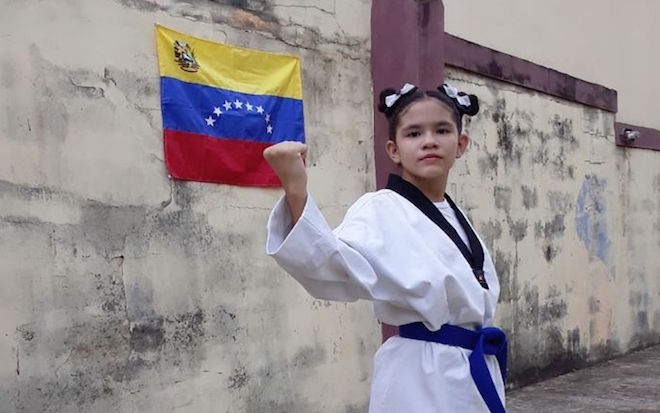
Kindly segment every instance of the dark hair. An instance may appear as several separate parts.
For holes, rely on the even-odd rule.
[[[467,96],[471,102],[469,106],[459,104],[456,98],[451,98],[445,91],[444,84],[435,90],[429,91],[424,91],[416,87],[406,93],[400,95],[394,104],[388,107],[385,102],[388,96],[395,95],[400,92],[391,88],[384,89],[380,94],[378,110],[386,115],[389,125],[389,139],[394,140],[401,113],[414,102],[428,98],[433,98],[437,99],[448,107],[452,113],[459,135],[462,131],[462,116],[467,115],[472,116],[478,113],[479,108],[478,99],[475,95],[468,95],[462,92],[458,92],[458,96]]]

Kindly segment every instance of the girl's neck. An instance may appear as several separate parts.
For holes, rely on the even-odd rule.
[[[447,182],[447,176],[443,176],[435,179],[423,179],[411,175],[402,170],[402,178],[416,186],[427,198],[433,202],[440,202],[444,200],[445,191]]]

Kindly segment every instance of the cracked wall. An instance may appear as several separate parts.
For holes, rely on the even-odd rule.
[[[163,164],[159,92],[153,25],[157,22],[197,36],[242,46],[301,55],[302,62],[309,172],[315,198],[332,224],[337,224],[350,204],[362,193],[374,189],[368,0],[257,0],[191,1],[105,0],[92,3],[76,1],[54,4],[32,1],[10,3],[0,17],[4,53],[0,58],[0,271],[0,411],[163,412],[365,412],[372,356],[381,337],[368,303],[338,304],[312,299],[264,255],[265,221],[280,191],[169,181]],[[613,115],[454,70],[448,73],[449,81],[480,96],[483,109],[466,127],[474,139],[466,156],[456,164],[449,190],[461,202],[491,250],[502,284],[498,321],[510,334],[512,383],[521,384],[660,341],[659,262],[654,252],[660,244],[660,174],[657,154],[614,147]]]
[[[660,153],[616,147],[614,141],[614,114],[569,102],[455,69],[446,72],[447,81],[480,97],[481,113],[468,121],[467,130],[473,140],[466,156],[457,162],[449,187],[470,215],[493,256],[502,287],[498,313],[498,322],[509,334],[510,383],[515,386],[535,381],[642,347],[660,342],[660,260],[655,252],[660,245]]]
[[[0,16],[0,36],[4,43],[0,64],[0,265],[0,367],[0,411],[31,412],[170,412],[354,412],[366,410],[372,355],[381,337],[368,303],[336,304],[312,299],[264,254],[266,218],[280,191],[169,181],[163,162],[158,74],[153,24],[158,23],[201,37],[236,45],[299,55],[302,61],[306,133],[312,145],[308,156],[310,179],[320,189],[315,196],[334,225],[362,191],[373,189],[371,86],[368,25],[371,2],[354,0],[282,1],[257,0],[191,1],[106,0],[92,3],[76,1],[53,4],[36,1],[11,2]]]

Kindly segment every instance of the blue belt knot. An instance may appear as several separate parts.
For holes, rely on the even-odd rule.
[[[406,338],[434,342],[463,348],[472,351],[469,357],[470,371],[472,377],[479,392],[491,413],[506,413],[502,402],[498,394],[486,363],[485,355],[495,355],[498,361],[503,381],[506,382],[507,358],[507,342],[505,333],[501,329],[494,327],[481,328],[475,331],[452,325],[446,324],[436,331],[431,331],[421,322],[399,326],[399,336]]]

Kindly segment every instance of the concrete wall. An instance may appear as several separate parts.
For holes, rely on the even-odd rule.
[[[582,79],[600,84],[618,91],[619,102],[618,121],[651,128],[660,129],[660,119],[657,115],[657,98],[660,94],[660,85],[657,81],[657,69],[660,65],[660,57],[656,43],[660,35],[660,3],[654,0],[632,0],[624,3],[616,0],[586,0],[576,1],[566,0],[544,1],[512,0],[485,1],[479,0],[444,0],[445,10],[445,28],[447,32],[482,45],[552,68]]]
[[[336,304],[313,300],[263,254],[265,221],[280,191],[169,181],[163,163],[159,93],[153,25],[157,22],[191,34],[242,46],[298,54],[302,59],[311,189],[332,225],[338,223],[348,206],[363,192],[374,189],[372,102],[369,53],[369,2],[353,0],[285,1],[152,1],[141,0],[45,2],[33,1],[4,3],[0,24],[3,52],[0,61],[0,411],[163,412],[365,412],[372,357],[381,337],[368,303]],[[660,218],[660,160],[657,152],[619,149],[613,144],[613,115],[453,70],[447,76],[455,85],[479,94],[484,109],[468,126],[474,143],[453,174],[450,190],[469,212],[493,253],[503,286],[498,318],[510,333],[512,380],[517,384],[660,340],[659,274]]]
[[[0,65],[0,412],[365,412],[372,356],[380,338],[368,302],[348,306],[312,300],[264,254],[266,218],[280,191],[169,181],[163,162],[159,88],[153,24],[157,22],[190,34],[232,44],[300,55],[302,59],[307,137],[312,143],[308,160],[316,197],[332,223],[337,224],[349,203],[374,186],[372,159],[372,123],[368,23],[371,3],[357,0],[321,1],[190,1],[105,0],[53,2],[29,1],[3,2],[0,25],[3,52]]]
[[[520,385],[660,341],[660,258],[657,253],[660,243],[660,152],[615,147],[614,141],[614,114],[557,99],[457,70],[449,70],[445,77],[460,89],[476,93],[480,98],[481,111],[466,127],[473,140],[467,156],[457,162],[449,188],[469,212],[493,256],[502,287],[497,317],[501,326],[509,332],[511,380],[513,385]]]

